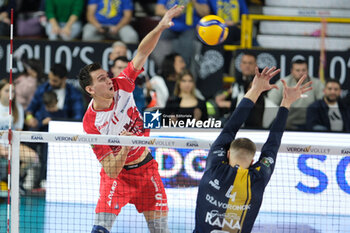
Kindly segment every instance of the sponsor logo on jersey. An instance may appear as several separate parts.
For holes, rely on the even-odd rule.
[[[156,203],[155,206],[166,207],[167,205],[167,203]]]
[[[115,190],[117,186],[117,181],[114,181],[111,188],[110,192],[108,196],[108,200],[107,203],[111,208],[112,199],[115,192]]]
[[[214,188],[218,190],[220,190],[219,181],[220,180],[215,179],[214,181],[210,180],[212,181],[209,181],[209,184]]]
[[[108,125],[108,121],[105,122],[101,125],[100,126],[96,126],[99,131]]]
[[[155,192],[158,192],[159,190],[158,185],[154,178],[154,176],[151,177],[151,182],[152,182],[155,188]],[[159,196],[157,193],[155,198],[158,200],[157,198],[157,194]],[[161,197],[162,193],[161,195],[160,193],[160,199]]]
[[[261,159],[261,163],[267,167],[271,167],[269,166],[274,163],[274,162],[273,158],[269,157],[265,157]]]
[[[212,226],[216,226],[222,228],[227,227],[233,230],[234,229],[240,230],[241,228],[239,224],[240,217],[238,216],[234,213],[229,213],[227,214],[223,213],[219,213],[219,211],[215,210],[211,210],[211,211],[206,213],[206,215],[205,222]]]
[[[156,195],[155,193],[155,199],[158,200],[162,200],[162,194],[161,193],[157,193]]]
[[[220,150],[217,150],[213,151],[213,154],[215,154],[219,157],[225,156],[226,154],[224,150],[223,149],[222,147]]]

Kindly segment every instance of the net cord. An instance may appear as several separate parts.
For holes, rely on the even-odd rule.
[[[18,137],[21,142],[42,143],[66,143],[79,144],[102,145],[127,146],[141,146],[165,148],[201,149],[210,149],[214,141],[210,140],[196,139],[170,138],[156,137],[121,136],[120,136],[85,134],[77,134],[55,133],[31,131],[16,131],[12,133]],[[282,142],[279,149],[279,153],[292,153],[315,154],[319,154],[321,153],[331,155],[348,155],[350,148],[346,146],[343,147],[335,145],[325,145],[327,146],[308,144],[285,144]],[[0,142],[2,141],[6,142],[8,131],[0,131]],[[261,151],[264,143],[256,143],[257,151]]]

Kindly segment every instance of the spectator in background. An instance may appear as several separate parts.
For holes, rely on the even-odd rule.
[[[109,65],[113,65],[114,60],[119,57],[122,56],[128,57],[127,56],[127,50],[128,50],[127,46],[124,42],[120,41],[117,41],[112,44],[112,51],[109,55],[109,60],[111,64]]]
[[[143,91],[143,84],[144,82],[142,78],[138,77],[137,77],[135,81],[135,89],[133,90],[133,94],[136,106],[140,113],[143,114],[143,112],[145,108],[145,97]],[[129,61],[126,56],[122,56],[116,58],[111,68],[111,71],[113,75],[113,77],[117,77],[128,65]]]
[[[322,99],[323,95],[323,90],[324,86],[318,78],[307,76],[305,82],[312,81],[312,90],[307,93],[307,96],[296,101],[291,105],[290,112],[288,116],[286,128],[290,130],[306,130],[306,110],[309,105],[317,100]],[[291,74],[284,78],[288,86],[294,86],[300,79],[304,74],[307,75],[308,71],[308,65],[306,61],[298,59],[292,62],[291,70]],[[279,105],[283,97],[283,85],[280,79],[279,81],[275,82],[279,89],[272,89],[268,94],[268,98],[277,105]]]
[[[90,41],[97,41],[105,39],[121,40],[125,43],[132,44],[137,44],[139,40],[137,32],[129,25],[131,21],[132,17],[133,8],[133,4],[131,0],[121,0],[117,1],[113,0],[89,0],[87,10],[87,19],[88,23],[84,26],[82,39]]]
[[[43,98],[44,91],[45,92],[53,90],[57,94],[58,102],[58,108],[63,110],[64,114],[67,119],[76,120],[81,120],[83,116],[84,112],[84,104],[81,92],[77,89],[66,82],[67,76],[67,71],[66,67],[62,64],[54,64],[49,73],[49,81],[46,82],[38,87],[30,104],[26,112],[26,124],[33,129],[38,128],[38,119],[42,117],[40,117],[40,109],[44,107]]]
[[[179,75],[186,69],[186,65],[182,56],[176,53],[173,53],[166,56],[162,63],[162,66],[160,70],[160,76],[154,76],[146,83],[148,102],[147,108],[165,108],[168,98],[174,96],[174,90],[176,81]]]
[[[225,42],[229,44],[240,41],[241,31],[240,27],[241,17],[242,14],[249,14],[247,5],[246,4],[245,0],[208,0],[212,12],[225,20],[225,22],[229,29],[229,33],[227,38]]]
[[[236,80],[230,88],[230,89],[219,94],[215,98],[215,103],[219,108],[219,112],[220,118],[228,112],[232,105],[232,100],[238,98],[239,96],[243,97],[246,92],[248,86],[254,78],[255,74],[255,67],[257,66],[256,59],[256,55],[249,53],[244,53],[241,58],[240,65],[241,75],[236,75]]]
[[[1,110],[0,125],[0,130],[8,130],[9,126],[9,117],[10,119],[9,112],[9,93],[10,85],[8,81],[8,79],[4,78],[4,79],[0,80],[0,106]],[[14,95],[13,98],[12,109],[13,119],[11,119],[13,128],[15,130],[21,130],[23,129],[24,119],[24,112],[23,108],[16,100],[16,95]]]
[[[10,27],[11,19],[10,21],[11,8],[15,9],[15,7],[16,5],[14,0],[9,0],[7,1],[0,1],[0,36],[9,36],[10,32]]]
[[[64,111],[58,108],[58,101],[56,93],[53,91],[48,91],[43,93],[43,98],[44,108],[41,108],[41,112],[40,117],[38,120],[39,128],[40,131],[48,131],[48,125],[51,120],[56,119],[62,119],[66,117]]]
[[[62,111],[65,119],[70,120],[77,120],[81,121],[84,113],[84,103],[82,95],[80,91],[66,82],[67,76],[67,71],[66,67],[62,64],[54,64],[50,71],[48,76],[49,80],[38,87],[30,104],[26,111],[26,117],[25,122],[28,127],[32,130],[40,130],[39,120],[46,118],[45,111],[45,105],[43,101],[43,96],[45,92],[52,91],[56,93],[58,102],[57,105],[58,109]],[[41,148],[36,149],[41,151],[40,156],[41,169],[37,179],[34,185],[35,191],[41,192],[43,187],[42,181],[46,181],[47,153],[47,144],[43,144],[41,145],[37,145]]]
[[[24,118],[24,111],[22,106],[16,102],[16,95],[14,95],[12,103],[12,116],[9,115],[9,91],[10,87],[9,83],[7,79],[2,79],[0,82],[0,130],[9,130],[9,120],[11,119],[13,129],[19,131],[23,130]],[[23,144],[20,144],[20,160],[21,164],[20,169],[20,185],[21,191],[24,191],[23,186],[24,179],[26,175],[27,170],[32,167],[36,166],[38,163],[38,155],[34,150]],[[8,155],[8,145],[0,143],[0,158],[7,159]]]
[[[84,0],[46,0],[46,15],[48,22],[46,26],[46,33],[50,41],[51,40],[58,40],[56,39],[71,40],[76,38],[80,35],[82,28],[82,24],[80,20],[81,15],[84,8]]]
[[[278,106],[271,101],[267,98],[267,92],[262,92],[258,98],[247,119],[243,124],[244,128],[255,129],[263,129],[269,128],[278,111]],[[251,89],[252,83],[251,82],[245,86],[245,93],[239,93],[239,95],[231,100],[231,105],[229,113],[225,117],[222,121],[226,123],[232,112],[236,109],[246,93]]]
[[[45,76],[43,68],[43,65],[41,61],[36,59],[30,59],[26,61],[22,61],[22,62],[24,66],[25,72],[19,75],[14,81],[16,88],[15,90],[18,103],[22,105],[24,109],[28,109],[27,108],[33,97],[38,85],[44,82]]]
[[[165,56],[173,52],[179,53],[183,57],[185,61],[188,66],[190,65],[190,61],[194,51],[193,46],[194,48],[195,34],[195,28],[200,18],[204,16],[209,14],[209,7],[206,0],[191,0],[187,1],[173,0],[158,0],[156,7],[155,14],[162,17],[166,11],[175,5],[185,5],[185,9],[182,14],[178,17],[173,19],[174,26],[164,31],[152,55],[152,57],[155,61],[159,68]]]
[[[196,97],[195,90],[196,89],[193,75],[186,69],[178,78],[175,85],[174,96],[168,100],[165,111],[169,115],[173,115],[172,120],[174,121],[192,119],[206,121],[208,118],[206,105],[204,101]]]
[[[307,121],[306,125],[308,130],[319,131],[329,131],[346,132],[350,132],[350,119],[349,110],[344,103],[340,98],[341,94],[341,86],[338,80],[330,79],[326,81],[325,87],[323,91],[324,95],[323,99],[318,100],[311,104],[307,109]]]
[[[165,81],[169,96],[170,97],[174,96],[174,94],[175,84],[179,76],[183,73],[186,68],[186,64],[183,58],[180,54],[176,53],[173,53],[166,56],[162,63],[160,73],[164,80]]]
[[[17,18],[15,26],[16,31],[18,36],[26,36],[37,37],[44,36],[45,34],[44,24],[46,23],[45,8],[45,0],[17,0]]]

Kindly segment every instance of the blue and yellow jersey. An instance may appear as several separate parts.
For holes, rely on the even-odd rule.
[[[242,14],[249,14],[248,8],[246,4],[245,0],[208,0],[208,2],[212,12],[213,13],[219,16],[225,20],[226,21],[231,21],[235,23],[239,23],[241,21],[240,19]]]
[[[89,0],[87,5],[95,4],[97,5],[97,9],[95,13],[95,16],[98,22],[103,25],[114,25],[118,24],[124,15],[124,11],[127,10],[133,11],[133,2],[130,0]]]
[[[240,168],[238,165],[233,167],[228,164],[227,153],[231,143],[235,138],[237,132],[248,116],[255,103],[245,97],[236,109],[209,151],[205,172],[200,182],[197,199],[195,232],[201,233],[208,232],[216,233],[241,232],[250,232],[252,229],[262,203],[263,194],[273,172],[275,166],[276,156],[278,151],[288,115],[288,110],[283,107],[280,108],[276,118],[270,130],[269,136],[261,151],[259,161],[247,169]]]
[[[195,9],[191,0],[158,0],[157,3],[158,4],[164,5],[166,9],[171,9],[174,5],[178,5],[186,7],[185,8],[183,12],[180,16],[173,18],[174,25],[169,29],[178,32],[182,32],[187,30],[191,28],[195,28],[200,19],[200,17]],[[197,0],[197,3],[202,4],[207,4],[207,0]]]

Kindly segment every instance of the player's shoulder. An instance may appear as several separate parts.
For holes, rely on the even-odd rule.
[[[96,112],[93,110],[91,105],[89,105],[83,118],[83,127],[86,132],[91,131],[88,129],[95,128]]]

